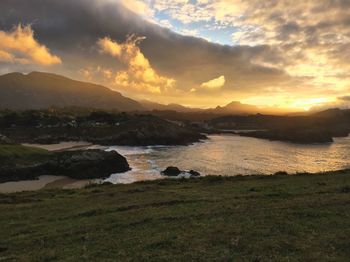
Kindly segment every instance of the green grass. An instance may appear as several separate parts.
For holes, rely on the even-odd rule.
[[[311,175],[260,177],[238,177],[230,178],[212,177],[180,181],[170,180],[146,182],[129,185],[112,185],[92,186],[79,190],[64,190],[29,192],[17,194],[0,195],[0,261],[350,261],[350,172],[337,172],[327,174]]]
[[[30,147],[19,145],[0,145],[0,157],[1,165],[11,164],[22,165],[32,165],[32,164],[42,160],[50,155],[50,152],[46,150],[37,148]]]

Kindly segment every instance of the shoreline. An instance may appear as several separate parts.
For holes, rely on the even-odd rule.
[[[35,192],[43,190],[59,190],[74,189],[78,189],[82,188],[91,184],[98,184],[103,182],[103,179],[76,179],[65,176],[42,175],[44,176],[39,176],[36,180],[32,180],[12,181],[8,182],[0,183],[0,194],[16,194],[26,192]]]
[[[116,150],[126,158],[132,170],[122,173],[116,174],[112,172],[105,175],[106,181],[116,184],[126,184],[141,181],[162,179],[160,172],[168,166],[176,166],[185,170],[189,170],[193,169],[200,172],[204,176],[216,175],[229,176],[252,176],[250,175],[270,176],[277,172],[281,175],[287,175],[287,172],[291,175],[326,173],[336,172],[340,170],[345,170],[350,167],[346,164],[329,165],[327,161],[321,161],[322,157],[315,158],[315,164],[312,169],[306,161],[301,164],[289,164],[280,161],[279,165],[269,168],[263,165],[260,169],[256,168],[245,169],[245,167],[249,167],[250,161],[253,165],[259,158],[260,154],[248,161],[240,164],[244,167],[231,170],[225,169],[225,161],[221,161],[223,168],[218,168],[206,169],[206,162],[196,165],[181,158],[171,157],[175,153],[180,152],[184,157],[189,152],[192,154],[198,152],[207,152],[206,150],[216,146],[211,142],[217,142],[226,145],[226,136],[230,143],[235,140],[231,139],[231,135],[211,135],[207,141],[197,143],[192,147],[181,147],[162,146],[159,150],[157,146],[137,147],[118,146],[107,147],[112,151]],[[60,151],[65,151],[70,152],[70,150],[76,151],[79,147],[83,151],[92,147],[98,147],[103,150],[107,148],[81,141],[76,142],[72,141],[49,145],[39,145],[27,144],[24,146],[37,146],[37,148],[45,148],[51,154],[55,154]],[[285,149],[285,144],[281,142],[275,142],[271,143],[267,143],[267,146],[273,145],[276,152]],[[36,181],[30,175],[27,179],[15,179],[2,182],[11,182],[20,181],[17,183]],[[261,140],[255,139],[243,138],[243,141],[237,141],[242,144],[246,143],[245,139],[251,141],[253,146],[260,145]],[[285,151],[294,150],[299,150],[301,155],[304,156],[304,148],[291,148],[287,147]],[[68,173],[57,172],[53,175],[58,176],[64,175],[69,177],[73,176],[74,172]],[[46,172],[39,175],[52,175],[53,173]],[[247,155],[245,151],[240,151],[243,156]],[[316,150],[312,149],[306,156]],[[324,151],[329,150],[328,146]],[[84,169],[80,172],[84,174]],[[242,139],[238,136],[234,136],[240,139]],[[286,171],[286,172],[280,171],[281,169]],[[82,175],[80,178],[85,179]],[[35,175],[35,172],[30,173]],[[37,152],[42,153],[42,151]]]
[[[240,175],[228,176],[212,175],[197,177],[190,177],[186,178],[182,177],[170,177],[164,176],[160,178],[149,180],[142,180],[124,183],[112,183],[107,179],[76,179],[65,176],[60,176],[46,175],[38,177],[36,180],[29,180],[13,181],[2,183],[0,183],[0,194],[19,194],[27,192],[38,192],[44,190],[56,190],[77,189],[81,189],[87,186],[102,186],[105,184],[110,184],[115,186],[122,185],[157,183],[164,181],[175,180],[176,181],[190,180],[219,181],[228,181],[244,179],[271,179],[285,177],[319,176],[326,175],[350,174],[350,169],[340,169],[342,170],[326,171],[312,173],[306,172],[289,173],[282,171],[277,172],[273,174],[262,174]],[[17,190],[14,188],[23,188],[26,184],[32,189]],[[10,188],[5,188],[8,184]],[[126,172],[120,174],[126,174]]]

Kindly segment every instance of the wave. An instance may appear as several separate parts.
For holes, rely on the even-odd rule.
[[[142,170],[137,168],[133,168],[133,169],[125,173],[115,174],[113,174],[108,178],[103,181],[108,182],[115,184],[130,184],[139,181],[150,180],[154,180],[163,178],[158,170],[154,169],[146,170]]]
[[[148,147],[139,147],[121,146],[112,146],[105,150],[108,151],[116,151],[120,154],[124,156],[138,155],[142,155],[149,154],[153,152],[153,149]]]

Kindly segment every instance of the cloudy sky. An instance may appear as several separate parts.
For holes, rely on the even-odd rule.
[[[146,99],[163,103],[178,103],[191,106],[208,107],[239,101],[264,107],[276,107],[303,110],[319,106],[348,106],[350,99],[350,0],[344,0],[192,0],[0,0],[0,74],[16,71],[27,72],[36,70],[62,74],[75,79],[100,83],[136,99]]]

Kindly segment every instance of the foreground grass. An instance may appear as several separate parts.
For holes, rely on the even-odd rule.
[[[8,195],[0,195],[0,261],[169,261],[344,261],[348,261],[350,254],[350,172],[337,172],[327,174],[313,175],[261,177],[242,177],[228,178],[212,177],[182,181],[169,180],[139,183],[130,185],[112,185],[94,186],[79,190],[64,190],[31,192]]]

